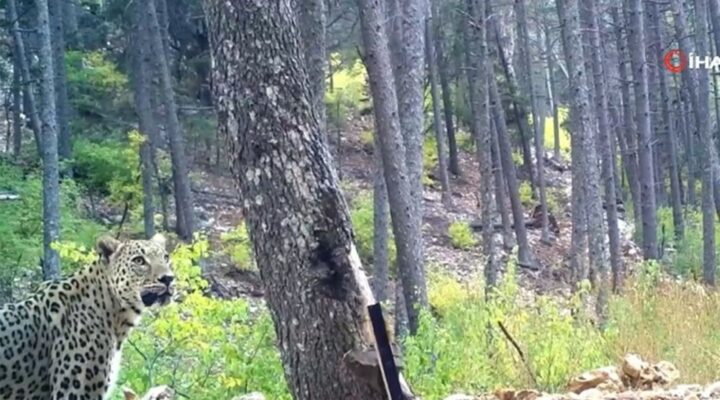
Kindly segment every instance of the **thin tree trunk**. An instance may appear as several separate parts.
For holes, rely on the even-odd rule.
[[[501,162],[507,184],[513,218],[513,222],[515,234],[518,246],[518,265],[534,268],[535,264],[529,244],[525,224],[524,211],[519,197],[518,184],[515,168],[512,158],[512,150],[510,145],[509,136],[505,122],[505,114],[502,105],[496,81],[493,77],[488,77],[491,114],[495,125],[499,143],[500,151],[499,157]]]
[[[559,105],[559,95],[554,77],[555,71],[554,59],[552,43],[550,38],[550,34],[547,30],[545,33],[545,51],[547,59],[547,64],[549,79],[548,77],[552,103],[553,131],[554,145],[553,149],[554,151],[553,155],[555,160],[561,160],[560,151]]]
[[[321,128],[327,135],[326,126],[325,89],[327,73],[326,36],[326,11],[325,0],[301,0],[297,2],[298,12],[298,20],[304,51],[304,57],[310,83],[313,109],[320,123]]]
[[[20,67],[17,55],[13,56],[13,84],[11,92],[12,104],[12,152],[13,156],[17,161],[20,157],[22,148],[22,133],[21,110],[22,101],[21,92],[21,87],[22,83]]]
[[[441,186],[441,193],[442,203],[447,207],[452,206],[452,200],[450,190],[448,159],[445,148],[446,139],[441,120],[441,99],[439,94],[437,61],[432,37],[433,27],[437,22],[430,18],[426,20],[425,37],[425,41],[427,64],[431,90],[431,95],[433,106],[433,127],[435,132],[438,157],[438,163],[439,175]],[[428,15],[433,15],[429,12]]]
[[[274,321],[287,381],[294,399],[301,399],[384,399],[381,385],[371,385],[351,372],[352,364],[346,355],[371,343],[372,338],[365,307],[375,301],[352,240],[352,232],[347,209],[323,134],[311,106],[311,96],[302,62],[291,0],[279,0],[269,7],[263,3],[238,0],[206,0],[206,7],[214,60],[214,88],[219,115],[219,127],[227,137],[231,149],[233,174],[244,197],[254,200],[245,203],[249,233],[261,275],[266,288],[266,298]]]
[[[154,0],[147,2],[146,8],[148,25],[150,30],[152,51],[155,55],[155,60],[159,68],[158,73],[160,77],[162,101],[165,109],[166,127],[170,148],[177,220],[176,229],[178,235],[184,240],[192,239],[194,228],[194,213],[192,195],[188,173],[188,164],[186,159],[183,135],[178,118],[177,109],[166,51],[163,42],[163,32],[159,23]]]
[[[51,246],[59,240],[60,231],[59,186],[58,137],[56,118],[54,84],[53,56],[50,32],[48,8],[47,0],[36,0],[38,40],[40,45],[38,54],[39,58],[40,78],[42,137],[43,187],[43,242],[44,246],[43,263],[43,278],[48,279],[54,279],[59,277],[60,271],[59,253]]]
[[[454,115],[451,90],[448,77],[449,73],[449,64],[445,57],[445,38],[441,14],[438,9],[440,0],[427,0],[431,2],[431,17],[436,21],[434,25],[434,44],[438,67],[438,72],[442,94],[443,107],[446,135],[448,140],[449,160],[449,169],[451,173],[457,176],[461,174],[456,140],[455,127],[453,119]]]
[[[72,155],[72,150],[70,126],[70,111],[67,87],[67,76],[65,62],[65,41],[63,25],[63,20],[64,0],[48,0],[50,31],[53,61],[55,100],[58,135],[58,154],[61,161],[69,160]]]
[[[715,239],[713,177],[714,168],[713,161],[713,155],[714,145],[710,131],[709,114],[709,79],[707,70],[701,69],[697,71],[697,82],[687,68],[682,71],[683,81],[687,88],[693,109],[700,140],[702,188],[703,238],[703,278],[706,284],[715,286]],[[706,17],[707,2],[702,0],[695,0],[696,22],[696,38],[698,54],[708,54]],[[677,38],[684,51],[691,53],[693,49],[691,38],[686,36],[685,15],[682,2],[678,0],[671,1]]]
[[[624,21],[621,17],[618,7],[613,7],[611,11],[613,23],[616,27],[615,33],[616,43],[618,51],[618,67],[623,108],[622,118],[623,120],[625,141],[626,145],[626,161],[623,163],[625,167],[630,191],[633,208],[633,213],[635,228],[640,229],[642,225],[641,212],[641,194],[640,181],[638,175],[638,167],[637,154],[638,148],[636,142],[634,116],[630,93],[630,80],[627,73],[627,64],[626,57],[628,57],[627,46],[627,41],[623,34]]]
[[[505,182],[504,173],[502,169],[502,164],[500,160],[500,146],[496,126],[490,117],[490,131],[492,143],[492,163],[494,182],[496,206],[501,219],[502,230],[503,246],[506,250],[511,250],[515,245],[512,229],[512,223],[507,209],[506,192],[507,186]]]
[[[76,0],[63,0],[63,9],[62,13],[63,17],[63,28],[67,45],[71,48],[75,48],[79,47],[78,38],[78,30],[77,7]]]
[[[614,160],[611,149],[613,143],[610,125],[608,119],[608,104],[605,74],[603,68],[603,60],[600,53],[601,47],[600,28],[598,22],[596,0],[583,0],[582,4],[587,11],[587,20],[584,25],[589,35],[591,51],[590,57],[592,66],[595,100],[595,108],[598,124],[598,137],[601,150],[602,179],[604,183],[604,196],[608,230],[610,261],[612,273],[612,289],[617,292],[622,286],[623,280],[623,268],[620,253],[620,243],[618,219],[616,193],[613,169]],[[602,263],[598,268],[599,281],[608,282],[607,267]]]
[[[536,174],[535,181],[538,187],[541,212],[541,242],[550,243],[548,208],[547,204],[544,171],[544,142],[543,133],[544,127],[540,126],[543,119],[538,111],[539,101],[532,80],[532,59],[530,54],[530,50],[527,23],[525,15],[525,0],[515,0],[515,9],[518,26],[519,48],[523,58],[522,64],[526,78],[526,89],[529,95],[530,100],[534,134],[536,166]]]
[[[382,302],[388,299],[389,267],[390,256],[388,247],[389,239],[388,229],[390,225],[388,203],[388,195],[383,172],[384,171],[380,144],[377,127],[374,137],[374,159],[373,202],[373,291],[378,302]]]
[[[628,18],[628,25],[629,49],[634,86],[634,94],[636,109],[636,116],[638,132],[639,174],[641,202],[641,212],[644,259],[658,259],[655,183],[653,164],[653,153],[650,110],[648,86],[648,69],[645,48],[645,38],[642,0],[625,0],[625,5]]]
[[[482,225],[482,235],[483,253],[487,258],[484,271],[486,290],[486,297],[491,294],[498,281],[498,272],[493,239],[494,229],[492,219],[493,211],[492,142],[491,130],[487,129],[490,125],[488,87],[488,77],[487,71],[492,71],[492,64],[487,57],[486,22],[486,9],[484,0],[467,0],[468,19],[466,23],[467,35],[469,39],[466,50],[468,63],[467,74],[471,100],[470,104],[472,117],[471,124],[472,133],[476,143],[476,156],[481,179],[479,191],[480,205],[480,217]]]
[[[417,331],[420,309],[427,307],[427,296],[422,258],[421,220],[417,214],[411,188],[412,184],[408,178],[405,142],[401,134],[397,99],[392,71],[391,58],[382,4],[380,0],[358,0],[362,35],[365,52],[365,60],[373,101],[373,107],[380,144],[394,236],[396,242],[398,270],[403,289],[411,334]]]
[[[42,130],[40,118],[35,97],[34,80],[31,75],[25,50],[25,44],[22,37],[15,0],[7,0],[6,4],[9,21],[12,21],[11,26],[11,32],[13,39],[13,49],[16,58],[16,62],[20,68],[23,90],[23,100],[26,106],[24,112],[30,117],[30,125],[33,132],[39,157],[43,159],[42,142]]]

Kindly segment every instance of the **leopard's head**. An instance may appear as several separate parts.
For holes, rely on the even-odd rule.
[[[174,278],[168,253],[166,249],[166,238],[160,234],[156,234],[149,240],[138,240],[120,241],[110,237],[103,237],[98,240],[96,246],[102,260],[107,264],[111,283],[117,296],[127,304],[137,304],[141,303],[146,307],[157,305],[163,306],[171,302],[175,291]]]

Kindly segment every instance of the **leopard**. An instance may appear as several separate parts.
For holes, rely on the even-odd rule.
[[[146,309],[166,306],[174,301],[176,284],[165,237],[160,233],[146,240],[121,240],[108,236],[97,238],[96,245],[97,258],[67,277],[44,282],[24,300],[3,305],[0,309],[0,399],[29,400],[107,400],[117,378],[121,356],[122,346]]]

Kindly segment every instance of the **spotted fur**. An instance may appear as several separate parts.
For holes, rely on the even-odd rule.
[[[150,240],[120,242],[111,238],[100,238],[97,243],[99,259],[66,279],[44,283],[34,295],[22,302],[4,305],[0,310],[0,399],[31,400],[102,400],[107,398],[117,372],[111,364],[120,357],[121,346],[131,330],[138,322],[144,308],[169,303],[174,292],[173,277],[164,237],[157,235]]]

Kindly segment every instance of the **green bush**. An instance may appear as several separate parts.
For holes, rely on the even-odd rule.
[[[359,255],[365,265],[373,264],[374,231],[373,199],[371,193],[366,192],[361,194],[353,200],[350,212],[351,219],[355,236],[355,241]],[[389,226],[388,228],[388,249],[391,269],[394,268],[396,260],[396,248],[394,238]]]
[[[359,110],[363,99],[367,97],[366,90],[367,74],[364,65],[360,59],[356,60],[349,66],[343,67],[341,56],[337,53],[332,53],[330,63],[333,77],[330,77],[325,95],[325,100],[328,119],[336,125],[342,124],[351,113]]]
[[[254,258],[252,251],[252,244],[250,240],[244,220],[243,222],[230,232],[224,233],[221,235],[220,239],[224,245],[224,252],[228,254],[237,267],[241,269],[256,269]]]
[[[474,247],[476,244],[472,229],[467,221],[454,221],[449,226],[448,233],[452,246],[459,249],[468,249]]]
[[[534,203],[532,188],[528,181],[522,181],[518,188],[520,200],[524,207],[532,207]]]
[[[458,148],[468,153],[473,153],[475,150],[475,143],[474,139],[470,133],[459,128],[456,132],[456,139]]]
[[[569,109],[560,107],[558,111],[560,123],[559,126],[559,142],[560,154],[566,158],[570,158],[570,145],[571,145],[569,132],[567,128],[567,123],[569,120]],[[553,150],[555,146],[554,125],[553,126],[554,121],[553,117],[546,117],[544,121],[544,140],[545,148],[549,150]]]
[[[685,277],[702,277],[703,251],[703,238],[702,215],[701,211],[695,208],[688,209],[684,214],[684,219],[685,229],[683,238],[679,241],[674,238],[674,222],[672,216],[672,209],[669,207],[660,207],[657,212],[658,224],[658,236],[659,242],[667,248],[672,248],[674,251],[670,254],[668,268],[671,273]],[[715,225],[715,235],[720,236],[720,224],[716,220]],[[716,246],[716,256],[720,254]]]

